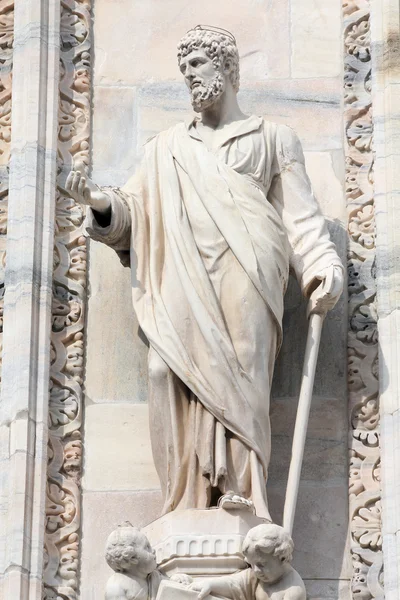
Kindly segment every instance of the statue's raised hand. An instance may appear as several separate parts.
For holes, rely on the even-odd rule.
[[[100,213],[104,213],[108,211],[110,207],[110,199],[91,179],[86,176],[83,164],[77,164],[74,170],[71,171],[66,179],[65,188],[69,195],[78,203],[87,205]]]

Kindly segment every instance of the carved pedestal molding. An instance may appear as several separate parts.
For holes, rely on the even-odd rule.
[[[63,0],[61,16],[61,36],[58,145],[59,173],[56,200],[56,219],[52,316],[49,427],[49,456],[47,490],[45,548],[44,597],[48,600],[53,599],[72,600],[78,597],[78,575],[80,544],[80,521],[82,445],[81,439],[84,353],[84,327],[86,292],[86,240],[82,235],[83,211],[63,191],[65,176],[75,162],[83,162],[87,167],[89,163],[90,105],[90,0]]]
[[[213,576],[233,573],[248,566],[243,557],[242,548],[243,540],[250,529],[265,522],[250,512],[232,509],[228,511],[220,508],[209,510],[189,509],[181,511],[171,512],[154,521],[142,530],[156,553],[158,567],[165,575],[170,576],[176,573],[184,573],[194,576]]]
[[[3,351],[3,380],[0,407],[0,462],[1,500],[0,548],[1,565],[0,597],[12,600],[41,600],[42,587],[47,441],[51,301],[53,254],[58,93],[60,0],[18,0],[15,5],[12,98],[13,124],[11,142],[7,246],[7,260],[5,280]]]
[[[380,396],[382,462],[382,523],[385,582],[385,599],[390,600],[400,599],[400,545],[399,541],[400,519],[400,421],[399,417],[400,401],[399,359],[400,351],[400,123],[400,8],[398,0],[371,0],[371,34],[372,80],[375,167],[375,185],[377,252],[378,323],[380,345],[379,378]]]
[[[375,209],[373,183],[372,122],[371,97],[370,8],[367,0],[346,0],[344,4],[345,86],[346,186],[348,213],[349,243],[348,263],[349,273],[349,322],[348,347],[350,428],[349,433],[350,461],[350,542],[353,564],[352,597],[358,599],[383,598],[382,577],[381,497],[380,486],[380,444],[377,317],[375,269]]]

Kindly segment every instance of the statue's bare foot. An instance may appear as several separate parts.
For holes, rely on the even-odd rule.
[[[218,501],[218,507],[227,510],[234,510],[232,509],[241,510],[246,510],[251,512],[255,515],[255,510],[253,502],[239,495],[232,491],[228,491],[228,492],[220,497]]]

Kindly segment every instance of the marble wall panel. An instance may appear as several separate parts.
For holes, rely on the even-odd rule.
[[[307,579],[305,582],[308,600],[348,600],[350,595],[349,582],[347,579],[339,580],[317,580]]]
[[[350,573],[350,566],[348,558],[347,539],[348,520],[347,516],[348,496],[347,488],[340,479],[321,482],[302,481],[299,490],[299,498],[293,533],[295,548],[293,565],[305,579],[349,579]],[[281,516],[284,500],[284,487],[280,481],[267,487],[272,518],[281,523]]]
[[[258,1],[250,0],[234,0],[228,4],[211,0],[196,3],[185,0],[171,0],[161,3],[125,0],[113,1],[112,12],[108,0],[96,0],[95,15],[96,51],[95,84],[121,82],[133,84],[155,81],[181,81],[176,65],[176,44],[187,30],[199,23],[219,25],[234,32],[243,61],[242,81],[260,81],[270,78],[288,77],[290,56],[289,19],[289,0]]]
[[[330,398],[314,396],[311,408],[305,450],[304,466],[302,472],[302,481],[321,483],[340,480],[344,483],[347,478],[347,463],[346,442],[347,438],[346,423],[346,407],[343,402],[342,398]],[[269,472],[270,483],[274,486],[276,482],[283,484],[287,479],[291,449],[291,444],[298,399],[296,395],[292,397],[273,397],[271,404],[272,454]]]
[[[85,454],[82,487],[84,491],[94,491],[153,490],[159,488],[159,481],[154,467],[149,440],[149,428],[147,404],[133,404],[105,403],[86,406],[85,417],[85,441],[87,450]]]
[[[135,169],[136,163],[137,141],[137,125],[135,93],[135,87],[107,86],[96,86],[94,92],[94,109],[93,145],[95,149],[93,166],[93,176],[99,185],[108,185],[111,179],[113,185],[122,185],[127,179],[130,173]],[[108,127],[102,126],[107,121]]]
[[[338,76],[342,71],[341,56],[342,47],[341,32],[341,4],[337,2],[324,2],[320,0],[291,0],[291,77],[296,78],[329,77]]]
[[[299,392],[307,331],[307,322],[305,318],[306,304],[300,293],[299,287],[294,278],[290,278],[288,289],[285,298],[285,311],[283,321],[283,343],[275,365],[275,369],[272,393],[274,397],[297,396]],[[345,336],[347,329],[346,317],[347,315],[345,294],[335,308],[327,317],[324,324],[315,382],[314,393],[322,397],[330,398],[334,394],[341,399],[344,411],[347,405],[346,394],[346,343]],[[335,237],[336,243],[343,242],[345,236],[341,227],[335,227],[332,237]],[[347,427],[346,421],[342,426]]]
[[[145,340],[141,337],[137,320],[132,308],[130,281],[130,269],[122,266],[115,252],[102,244],[90,241],[90,283],[88,292],[87,345],[85,388],[86,404],[93,402],[145,402],[147,397],[147,357],[148,349]]]

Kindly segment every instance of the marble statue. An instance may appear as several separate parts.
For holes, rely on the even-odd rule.
[[[178,46],[178,65],[189,91],[196,116],[188,123],[181,123],[147,141],[141,167],[123,188],[100,188],[84,175],[78,164],[68,177],[66,187],[73,199],[87,205],[86,229],[91,238],[113,247],[131,268],[133,305],[141,327],[149,342],[149,407],[152,450],[164,497],[163,512],[223,505],[225,493],[229,503],[242,497],[244,508],[253,502],[257,516],[269,519],[266,484],[270,455],[269,397],[275,359],[282,340],[283,300],[291,267],[305,296],[320,297],[328,309],[335,305],[343,286],[343,269],[311,189],[300,142],[292,129],[257,116],[244,114],[238,104],[239,56],[234,36],[225,30],[199,26],[185,34]]]
[[[189,589],[199,592],[198,599],[202,600],[213,594],[220,597],[236,600],[306,600],[306,593],[303,581],[299,575],[290,564],[293,550],[293,542],[289,534],[280,526],[270,523],[256,526],[247,533],[242,549],[245,559],[250,565],[248,569],[244,569],[231,575],[212,578],[200,578],[190,584]]]
[[[156,600],[160,583],[165,577],[157,568],[155,553],[150,544],[145,534],[129,523],[125,523],[112,532],[107,539],[105,556],[108,564],[115,572],[109,579],[106,586],[105,600]],[[191,583],[191,578],[183,574],[170,579],[185,585]]]
[[[109,579],[106,587],[105,600],[117,600],[135,598],[142,600],[155,600],[157,594],[160,581],[162,577],[158,570],[155,555],[146,536],[137,529],[129,524],[125,524],[110,534],[106,544],[106,560],[108,564],[115,572]]]

